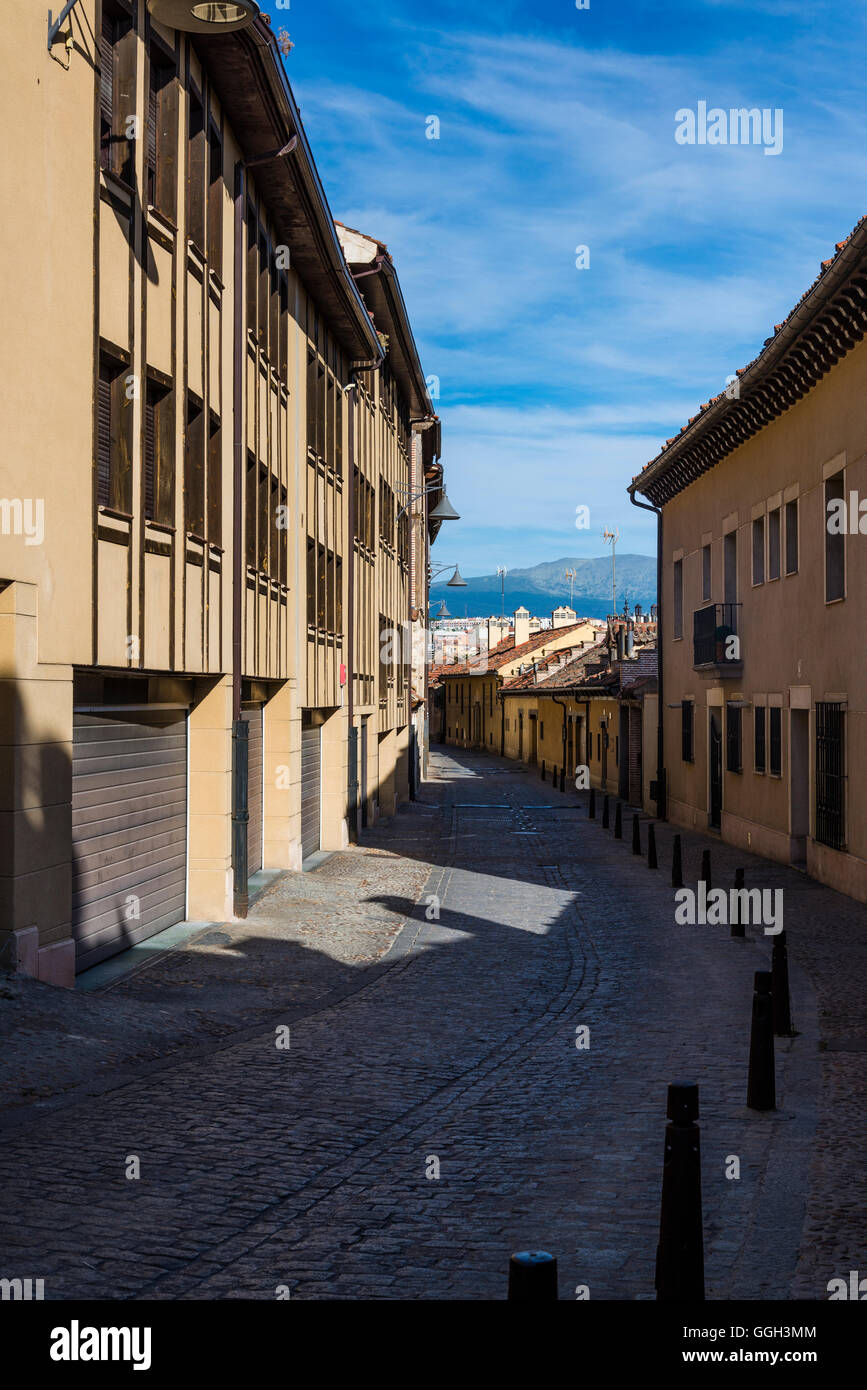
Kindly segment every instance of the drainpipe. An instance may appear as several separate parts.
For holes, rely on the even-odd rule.
[[[505,730],[504,715],[505,703],[503,694],[498,691],[498,699],[500,703],[501,711],[501,733],[500,754],[501,758],[505,756]]]
[[[233,881],[233,912],[237,918],[246,918],[249,904],[247,839],[248,819],[248,726],[241,716],[242,682],[242,621],[244,585],[244,561],[242,519],[242,508],[244,473],[244,431],[243,404],[245,333],[244,258],[244,222],[246,183],[244,165],[239,161],[235,167],[234,233],[233,416],[233,524],[232,679],[232,798],[231,831]]]
[[[347,434],[348,545],[347,590],[347,634],[346,667],[349,754],[349,843],[358,843],[358,799],[359,779],[358,756],[358,733],[354,726],[354,643],[355,621],[355,485],[354,481],[355,459],[355,419],[357,399],[357,380],[353,374],[344,394],[348,409]]]
[[[567,739],[567,705],[566,700],[552,694],[552,701],[563,707],[562,736],[562,766],[565,770],[566,759]]]
[[[636,507],[653,512],[657,518],[657,634],[658,696],[657,760],[656,797],[657,817],[661,820],[667,819],[667,776],[665,766],[664,733],[664,678],[663,637],[664,631],[662,598],[663,586],[663,513],[661,508],[637,500],[634,492],[629,491],[630,500]]]

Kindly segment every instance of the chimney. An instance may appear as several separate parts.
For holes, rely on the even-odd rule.
[[[627,627],[626,636],[626,643],[625,654],[627,659],[632,659],[633,655],[634,642],[633,625],[631,621],[630,621]]]
[[[520,607],[514,611],[514,641],[516,648],[529,640],[530,632],[529,626],[530,616],[529,612],[526,608]]]
[[[575,612],[569,607],[564,605],[552,611],[552,628],[556,629],[568,626],[574,625],[576,618]]]
[[[506,629],[499,619],[491,617],[487,620],[488,643],[488,649],[490,650],[502,640]]]

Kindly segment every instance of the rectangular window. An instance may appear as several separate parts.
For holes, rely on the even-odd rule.
[[[737,581],[737,531],[733,530],[724,537],[724,603],[737,603],[738,586]]]
[[[187,185],[187,234],[201,253],[205,252],[205,172],[206,154],[204,112],[201,100],[191,91],[189,101]]]
[[[828,510],[829,504],[844,498],[844,475],[842,471],[825,480],[825,513],[823,519],[825,531],[825,601],[830,602],[843,598],[845,594],[845,535],[842,529],[832,534],[828,528],[829,521],[835,524]]]
[[[268,557],[269,553],[269,533],[270,477],[267,467],[260,462],[259,467],[258,490],[258,569],[264,573],[269,573]]]
[[[674,591],[673,606],[673,634],[675,639],[683,638],[683,560],[675,560],[673,570]]]
[[[782,773],[782,708],[772,705],[769,709],[769,772],[771,776],[781,777]]]
[[[248,451],[247,460],[245,498],[245,557],[246,565],[250,568],[255,568],[257,555],[256,544],[257,498],[257,462],[252,452]]]
[[[798,500],[794,499],[786,504],[785,517],[786,535],[785,539],[786,559],[786,575],[792,575],[798,572],[799,564]]]
[[[682,759],[685,763],[694,761],[694,701],[684,699],[681,703],[682,727]]]
[[[149,93],[146,156],[146,194],[148,203],[174,223],[177,213],[177,119],[178,109],[175,59],[152,40],[149,49]]]
[[[246,286],[247,322],[248,333],[255,337],[257,329],[257,303],[258,269],[257,257],[258,233],[256,213],[252,205],[248,203],[247,216]]]
[[[281,273],[279,287],[280,308],[279,323],[279,376],[284,385],[288,387],[288,327],[289,319],[288,308],[289,304],[288,283],[285,274]]]
[[[173,392],[149,379],[146,385],[144,414],[145,434],[143,467],[144,479],[144,515],[146,519],[171,526],[174,521],[174,403]]]
[[[768,513],[768,580],[772,581],[781,578],[781,512],[778,507]]]
[[[342,635],[344,618],[343,605],[343,580],[342,559],[339,555],[335,557],[335,630],[338,635]]]
[[[765,520],[763,516],[753,520],[752,527],[752,582],[754,586],[763,584],[765,579],[765,563],[764,546]]]
[[[280,315],[280,308],[279,277],[277,269],[275,256],[272,250],[269,268],[269,341],[270,365],[276,371],[279,365]]]
[[[307,565],[306,569],[307,581],[307,619],[308,627],[316,627],[317,598],[316,593],[316,542],[308,536],[307,541]]]
[[[729,703],[726,707],[727,757],[727,770],[734,773],[740,773],[742,769],[742,708]]]
[[[317,568],[316,572],[317,588],[317,598],[316,617],[317,627],[323,631],[327,630],[328,612],[327,579],[326,551],[324,545],[319,544],[317,548]]]
[[[708,544],[702,547],[702,597],[703,601],[709,601],[711,597],[712,586],[711,585],[711,546]]]
[[[264,233],[260,231],[258,264],[259,274],[258,297],[258,327],[259,345],[262,352],[267,356],[269,348],[268,341],[269,315],[269,258],[268,245]]]
[[[281,585],[288,586],[288,497],[286,488],[281,485],[280,492],[281,517],[278,528],[280,563],[280,572],[279,577]]]
[[[200,539],[205,539],[205,423],[202,405],[188,393],[184,454],[184,492],[186,512],[185,531]]]
[[[223,266],[222,262],[223,244],[224,187],[223,172],[223,152],[219,132],[213,121],[209,129],[208,142],[207,253],[210,270],[216,274],[221,281],[223,277]]]
[[[209,426],[207,473],[207,539],[213,545],[218,546],[222,545],[222,447],[221,424],[218,418],[211,412]]]
[[[128,517],[132,512],[132,475],[131,471],[133,402],[126,390],[126,383],[129,372],[127,367],[113,358],[103,356],[100,361],[98,385],[97,488],[97,503]]]
[[[343,471],[343,392],[338,381],[335,387],[336,404],[335,419],[335,435],[334,466],[337,477],[342,477]]]
[[[127,6],[116,0],[104,0],[99,48],[100,70],[100,167],[114,174],[132,187],[134,175],[132,155],[132,143],[127,134],[127,117],[134,113],[136,40]]]
[[[755,706],[754,711],[754,768],[757,773],[764,773],[766,769],[766,706]]]
[[[845,765],[844,760],[844,712],[841,704],[836,702],[816,702],[816,842],[841,851],[845,845],[844,798]]]

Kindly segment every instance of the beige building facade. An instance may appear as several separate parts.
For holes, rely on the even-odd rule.
[[[860,524],[859,501],[867,492],[867,344],[867,225],[863,221],[823,267],[817,280],[732,388],[707,404],[631,484],[661,515],[664,763],[668,816],[678,824],[697,827],[773,859],[798,866],[823,882],[867,902],[867,794],[859,771],[867,758],[866,669],[858,638],[867,596],[867,540]]]
[[[49,52],[43,11],[16,6],[0,18],[7,73],[1,97],[21,216],[3,220],[3,453],[0,469],[0,953],[5,964],[56,984],[179,921],[219,920],[246,913],[248,881],[261,871],[299,868],[316,853],[339,848],[410,793],[410,654],[381,657],[383,633],[411,623],[410,523],[402,508],[412,495],[414,459],[440,480],[439,436],[393,265],[384,246],[335,226],[268,21],[229,33],[186,33],[155,22],[144,0],[79,0]],[[376,247],[378,286],[358,274],[366,245]],[[416,525],[428,546],[424,492]]]

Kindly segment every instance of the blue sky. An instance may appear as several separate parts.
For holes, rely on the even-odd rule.
[[[864,68],[867,8],[780,0],[695,0],[665,5],[597,0],[579,11],[572,0],[507,0],[494,4],[425,0],[291,0],[291,9],[266,0],[274,28],[286,27],[295,45],[286,64],[335,217],[385,240],[394,256],[425,371],[439,377],[447,487],[462,519],[442,530],[433,559],[459,561],[466,576],[530,565],[567,554],[600,555],[602,528],[619,527],[621,551],[653,552],[656,526],[630,505],[624,487],[666,440],[755,353],[867,208]],[[680,145],[674,140],[676,110],[708,106],[783,109],[783,152],[767,157],[759,145]],[[575,268],[578,245],[590,246],[590,268]],[[578,505],[590,507],[590,528],[574,527]],[[426,118],[439,117],[440,140],[426,139]]]

